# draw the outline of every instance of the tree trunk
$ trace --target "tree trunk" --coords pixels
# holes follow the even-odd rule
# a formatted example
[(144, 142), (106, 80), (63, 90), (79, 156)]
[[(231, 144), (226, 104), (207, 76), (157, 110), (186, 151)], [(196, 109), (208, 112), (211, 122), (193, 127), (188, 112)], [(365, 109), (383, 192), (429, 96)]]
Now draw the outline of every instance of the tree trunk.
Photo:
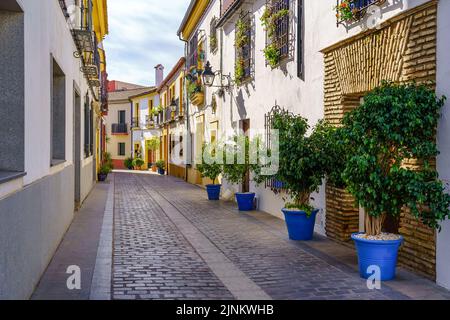
[(385, 213), (377, 217), (371, 216), (368, 212), (368, 210), (364, 210), (366, 211), (365, 218), (365, 230), (367, 235), (372, 236), (376, 236), (381, 234), (384, 221), (386, 217)]

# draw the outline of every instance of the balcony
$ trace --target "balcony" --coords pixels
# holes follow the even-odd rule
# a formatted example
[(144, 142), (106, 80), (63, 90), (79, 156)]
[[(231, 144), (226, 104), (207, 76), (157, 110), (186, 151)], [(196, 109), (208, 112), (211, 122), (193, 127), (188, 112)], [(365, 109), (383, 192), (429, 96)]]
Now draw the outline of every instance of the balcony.
[(147, 115), (146, 118), (145, 125), (146, 123), (146, 128), (149, 129), (154, 129), (155, 127), (156, 122), (155, 119), (156, 117), (151, 115)]
[(117, 124), (112, 124), (112, 131), (111, 131), (113, 135), (128, 135), (128, 125), (123, 123), (115, 123)]
[(364, 18), (366, 14), (369, 7), (375, 5), (380, 5), (384, 4), (387, 0), (337, 0), (336, 10), (337, 22), (337, 26), (344, 24), (349, 24), (357, 22)]
[(92, 15), (93, 9), (92, 0), (88, 0), (86, 7), (82, 1), (80, 8), (81, 11), (74, 13), (79, 16), (79, 21), (76, 21), (74, 26), (71, 26), (73, 38), (76, 46), (77, 50), (73, 55), (78, 58), (82, 56), (83, 52), (87, 52), (94, 53), (95, 49), (95, 45), (94, 40), (95, 38), (92, 27)]

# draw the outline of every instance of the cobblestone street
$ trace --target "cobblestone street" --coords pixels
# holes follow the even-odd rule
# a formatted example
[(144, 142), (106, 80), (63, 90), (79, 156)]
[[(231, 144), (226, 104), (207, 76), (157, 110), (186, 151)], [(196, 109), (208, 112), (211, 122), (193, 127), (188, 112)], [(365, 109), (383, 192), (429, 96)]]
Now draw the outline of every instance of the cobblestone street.
[[(238, 212), (232, 203), (207, 201), (204, 190), (174, 178), (152, 175), (117, 173), (115, 177), (115, 208), (112, 292), (113, 299), (289, 299), (401, 299), (416, 298), (408, 295), (408, 285), (402, 287), (402, 275), (390, 285), (383, 285), (382, 290), (368, 290), (365, 282), (354, 269), (316, 248), (322, 246), (336, 246), (338, 253), (341, 248), (320, 237), (310, 244), (289, 241), (282, 221), (261, 212), (246, 214)], [(412, 280), (417, 291), (417, 281), (423, 281), (421, 293), (435, 296), (441, 291), (444, 299), (446, 292), (424, 279)], [(405, 281), (410, 276), (406, 271)]]

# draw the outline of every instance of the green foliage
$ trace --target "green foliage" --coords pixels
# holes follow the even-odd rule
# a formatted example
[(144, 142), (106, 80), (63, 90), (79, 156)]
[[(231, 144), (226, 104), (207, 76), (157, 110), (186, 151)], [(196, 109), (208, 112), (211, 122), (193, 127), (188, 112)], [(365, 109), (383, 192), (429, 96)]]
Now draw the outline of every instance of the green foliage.
[(146, 143), (147, 149), (151, 151), (155, 151), (159, 149), (160, 145), (160, 139), (157, 137), (152, 137), (151, 139), (146, 141)]
[(199, 93), (203, 92), (203, 89), (201, 85), (196, 82), (191, 82), (188, 84), (187, 91), (189, 96), (191, 96), (197, 93)]
[[(231, 140), (235, 143), (226, 145), (224, 152), (226, 160), (223, 166), (223, 175), (226, 180), (234, 184), (241, 184), (245, 181), (247, 174), (253, 175), (253, 181), (258, 184), (264, 181), (265, 177), (261, 175), (261, 172), (263, 165), (257, 155), (262, 149), (262, 144), (260, 139), (258, 138), (251, 142), (248, 136), (236, 136)], [(254, 148), (250, 148), (251, 143), (253, 144)], [(229, 160), (233, 158), (233, 162)]]
[(235, 45), (236, 48), (241, 48), (247, 44), (249, 40), (248, 34), (250, 26), (243, 19), (239, 19), (236, 24)]
[(217, 154), (221, 152), (223, 153), (223, 150), (219, 149), (218, 150), (218, 146), (211, 144), (204, 144), (202, 148), (202, 153), (203, 157), (199, 164), (197, 164), (197, 169), (200, 173), (203, 178), (208, 178), (212, 180), (214, 185), (219, 176), (223, 171), (223, 164), (217, 162), (221, 161), (213, 161)]
[[(419, 86), (414, 84), (400, 85), (384, 82), (382, 86), (374, 90), (365, 97), (363, 105), (346, 115), (343, 122), (344, 126), (342, 136), (348, 156), (343, 175), (349, 190), (366, 210), (370, 217), (379, 217), (385, 214), (395, 217), (399, 217), (402, 207), (408, 206), (416, 217), (432, 228), (439, 228), (439, 222), (449, 217), (450, 196), (443, 191), (444, 187), (431, 163), (438, 154), (435, 137), (441, 109), (446, 97), (438, 98), (434, 91), (423, 85)], [(413, 169), (405, 167), (404, 162), (409, 159), (416, 159), (424, 165)]]
[(285, 204), (285, 209), (289, 209), (302, 211), (306, 212), (308, 216), (311, 215), (314, 210), (315, 209), (311, 206), (306, 204), (301, 205), (293, 203), (289, 203)]
[(274, 7), (270, 6), (267, 6), (264, 11), (262, 17), (260, 18), (262, 26), (263, 26), (265, 31), (266, 31), (269, 38), (273, 38), (275, 34), (277, 21), (285, 16), (289, 15), (289, 13), (290, 13), (288, 9), (281, 9), (277, 11), (276, 11)]
[(291, 114), (286, 112), (281, 112), (274, 115), (273, 124), (274, 129), (279, 130), (279, 169), (274, 178), (284, 183), (284, 187), (295, 203), (287, 206), (298, 208), (308, 208), (310, 199), (312, 193), (318, 190), (327, 172), (331, 170), (327, 161), (329, 158), (327, 154), (330, 150), (331, 146), (326, 147), (322, 144), (333, 131), (330, 126), (321, 121), (314, 129), (313, 133), (308, 138), (307, 134), (309, 127), (306, 119), (298, 115)]
[(108, 175), (112, 170), (110, 166), (106, 164), (103, 164), (99, 169), (99, 173), (101, 174)]
[(263, 50), (266, 60), (271, 67), (274, 68), (279, 64), (281, 56), (280, 53), (280, 51), (275, 44), (270, 44)]
[(238, 58), (235, 64), (235, 82), (237, 85), (241, 85), (243, 80), (244, 80), (245, 75), (244, 60)]
[(109, 152), (105, 152), (103, 158), (103, 164), (109, 167), (111, 172), (114, 168), (114, 166), (112, 158), (110, 153)]
[(124, 162), (124, 166), (128, 169), (132, 169), (134, 166), (133, 159), (131, 157), (127, 157), (129, 158), (126, 158)]
[(210, 47), (212, 52), (214, 52), (217, 48), (218, 43), (217, 42), (217, 37), (214, 35), (212, 35), (209, 37), (210, 41)]
[(139, 158), (134, 159), (133, 161), (134, 167), (140, 169), (145, 163), (145, 161), (141, 158), (137, 157)]
[(351, 7), (351, 3), (355, 0), (344, 0), (338, 5), (333, 8), (338, 12), (336, 17), (340, 20), (345, 21), (349, 21), (356, 17), (355, 16), (355, 15), (358, 10), (356, 7), (352, 10)]
[(165, 168), (165, 162), (164, 160), (160, 160), (155, 163), (157, 164), (155, 164), (158, 169), (164, 170)]

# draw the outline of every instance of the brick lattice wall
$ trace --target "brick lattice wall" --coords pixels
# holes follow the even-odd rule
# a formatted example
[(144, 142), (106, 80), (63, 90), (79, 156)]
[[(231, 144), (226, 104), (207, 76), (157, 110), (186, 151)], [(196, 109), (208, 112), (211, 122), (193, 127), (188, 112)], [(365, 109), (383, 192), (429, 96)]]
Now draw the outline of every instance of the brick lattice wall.
[[(437, 24), (437, 1), (433, 0), (403, 13), (383, 23), (381, 28), (367, 31), (323, 50), (325, 66), (324, 98), (325, 118), (335, 125), (339, 125), (345, 113), (351, 110), (359, 105), (359, 100), (364, 94), (378, 86), (382, 80), (388, 80), (400, 83), (413, 81), (420, 83), (436, 81), (436, 46)], [(435, 231), (417, 221), (405, 210), (401, 218), (399, 231), (405, 238), (405, 243), (399, 254), (399, 262), (405, 266), (434, 279), (436, 275), (436, 236)], [(328, 237), (341, 242), (346, 242), (351, 233), (357, 230), (359, 218), (359, 210), (355, 208), (351, 209), (349, 205), (351, 197), (345, 191), (327, 186), (327, 224), (326, 229)], [(414, 165), (414, 161), (409, 161), (407, 165)]]

